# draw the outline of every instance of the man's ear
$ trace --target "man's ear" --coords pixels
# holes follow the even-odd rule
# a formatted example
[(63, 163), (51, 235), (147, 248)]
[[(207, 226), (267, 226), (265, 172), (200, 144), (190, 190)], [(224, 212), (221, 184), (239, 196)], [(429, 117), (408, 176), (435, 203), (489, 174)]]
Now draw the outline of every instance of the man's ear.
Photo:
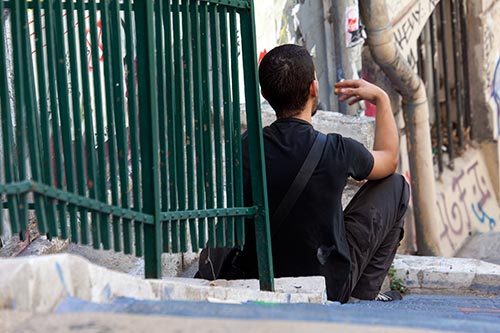
[(316, 79), (312, 81), (309, 88), (309, 93), (311, 97), (317, 97), (318, 95), (318, 82)]

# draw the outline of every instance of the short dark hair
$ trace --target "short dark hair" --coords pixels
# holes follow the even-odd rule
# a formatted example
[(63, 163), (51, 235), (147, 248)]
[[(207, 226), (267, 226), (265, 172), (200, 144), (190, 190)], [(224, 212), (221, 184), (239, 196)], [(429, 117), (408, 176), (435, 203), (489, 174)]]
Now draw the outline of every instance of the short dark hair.
[(302, 111), (309, 97), (309, 89), (310, 85), (315, 78), (315, 72), (312, 57), (306, 49), (300, 46), (291, 44), (286, 44), (277, 47), (268, 52), (261, 61), (259, 67), (259, 76), (260, 84), (263, 96), (270, 104), (277, 114), (278, 118), (294, 116)]

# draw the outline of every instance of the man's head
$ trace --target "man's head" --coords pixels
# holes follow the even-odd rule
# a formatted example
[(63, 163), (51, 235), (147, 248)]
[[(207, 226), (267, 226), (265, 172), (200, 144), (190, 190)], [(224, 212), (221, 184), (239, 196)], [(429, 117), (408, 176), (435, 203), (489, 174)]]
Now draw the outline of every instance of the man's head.
[(268, 52), (261, 61), (259, 67), (259, 77), (261, 89), (263, 97), (267, 100), (276, 112), (278, 118), (292, 117), (301, 114), (310, 98), (313, 104), (312, 114), (316, 113), (317, 101), (317, 88), (315, 80), (315, 73), (313, 61), (311, 56), (305, 48), (291, 44), (286, 44), (275, 48)]

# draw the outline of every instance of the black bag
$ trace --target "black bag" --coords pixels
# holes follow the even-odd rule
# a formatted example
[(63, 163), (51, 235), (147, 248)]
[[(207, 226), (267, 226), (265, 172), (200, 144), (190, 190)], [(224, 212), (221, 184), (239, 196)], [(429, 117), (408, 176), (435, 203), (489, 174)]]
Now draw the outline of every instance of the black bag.
[(245, 279), (245, 274), (236, 264), (237, 257), (241, 253), (240, 249), (235, 247), (231, 248), (216, 248), (206, 247), (200, 252), (198, 273), (193, 278), (200, 278), (208, 280), (225, 279), (230, 280), (241, 279)]
[[(274, 236), (307, 184), (321, 157), (327, 140), (327, 136), (319, 132), (300, 170), (271, 218), (275, 227), (272, 236)], [(242, 251), (238, 248), (215, 248), (205, 247), (200, 254), (198, 271), (193, 278), (200, 278), (208, 280), (224, 279), (231, 280), (245, 278), (245, 273), (236, 264), (238, 256)]]

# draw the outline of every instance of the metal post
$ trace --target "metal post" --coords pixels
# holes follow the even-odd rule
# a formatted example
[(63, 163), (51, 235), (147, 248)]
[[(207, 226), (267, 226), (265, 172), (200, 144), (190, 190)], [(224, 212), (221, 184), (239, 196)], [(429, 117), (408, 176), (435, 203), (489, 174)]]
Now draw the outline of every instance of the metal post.
[(464, 148), (463, 120), (463, 97), (464, 93), (462, 85), (462, 76), (461, 69), (463, 65), (461, 54), (461, 49), (460, 45), (461, 41), (461, 36), (459, 24), (459, 20), (457, 16), (458, 7), (457, 0), (452, 0), (451, 3), (452, 25), (451, 27), (452, 33), (453, 49), (454, 69), (456, 96), (457, 129), (458, 133), (459, 140), (459, 144), (460, 148)]
[(436, 152), (437, 154), (439, 175), (443, 172), (442, 135), (441, 110), (439, 100), (439, 67), (437, 31), (436, 18), (435, 19), (436, 13), (434, 12), (430, 17), (430, 23), (431, 27), (430, 31), (431, 37), (431, 46), (433, 74), (432, 73), (433, 85), (434, 105), (437, 136)]
[(447, 24), (445, 14), (445, 6), (444, 1), (441, 1), (439, 5), (441, 25), (442, 60), (443, 66), (444, 83), (446, 108), (446, 114), (447, 130), (448, 142), (447, 146), (449, 158), (448, 166), (453, 169), (454, 161), (453, 130), (452, 128), (451, 115), (451, 97), (449, 84), (448, 77), (449, 79), (448, 70), (448, 59), (446, 43), (446, 26)]
[(155, 61), (154, 57), (155, 51), (153, 23), (153, 1), (149, 0), (136, 2), (135, 18), (137, 33), (137, 57), (139, 108), (140, 134), (143, 198), (143, 212), (154, 216), (154, 225), (144, 224), (144, 240), (145, 274), (146, 278), (161, 278), (161, 236), (159, 183), (158, 146), (159, 137), (158, 128), (158, 115), (155, 94)]
[(252, 6), (250, 10), (242, 11), (240, 26), (242, 33), (242, 43), (243, 65), (245, 72), (245, 96), (247, 113), (248, 137), (252, 175), (252, 191), (255, 204), (259, 210), (255, 219), (256, 240), (260, 286), (261, 290), (265, 290), (270, 291), (274, 290), (274, 278), (271, 248), (271, 240), (268, 203), (266, 188), (266, 181), (263, 148), (263, 138), (260, 129), (262, 128), (260, 112), (260, 107), (258, 91), (257, 66), (257, 60), (254, 56), (256, 53), (256, 45), (254, 27), (254, 12)]

